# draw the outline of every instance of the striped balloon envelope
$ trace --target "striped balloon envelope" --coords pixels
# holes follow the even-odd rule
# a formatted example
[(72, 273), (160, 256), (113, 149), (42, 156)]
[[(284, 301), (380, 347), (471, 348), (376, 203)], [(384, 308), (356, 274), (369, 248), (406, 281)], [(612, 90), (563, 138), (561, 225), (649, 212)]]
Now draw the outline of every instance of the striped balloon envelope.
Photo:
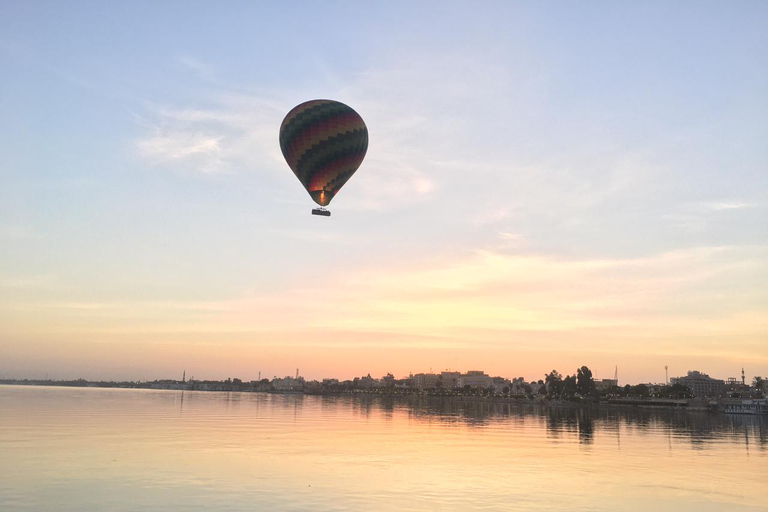
[(323, 207), (329, 204), (334, 197), (360, 166), (365, 156), (368, 146), (368, 133), (366, 125), (360, 115), (347, 105), (333, 100), (311, 100), (298, 105), (287, 114), (280, 128), (279, 140), (282, 152), (289, 166), (315, 202)]

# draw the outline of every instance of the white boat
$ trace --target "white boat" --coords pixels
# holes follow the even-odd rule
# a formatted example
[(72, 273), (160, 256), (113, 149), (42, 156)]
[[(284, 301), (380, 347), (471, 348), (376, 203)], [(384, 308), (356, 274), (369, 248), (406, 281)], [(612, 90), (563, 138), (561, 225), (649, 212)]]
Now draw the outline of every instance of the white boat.
[(734, 399), (725, 401), (722, 405), (724, 412), (730, 414), (748, 414), (753, 415), (768, 414), (768, 399)]

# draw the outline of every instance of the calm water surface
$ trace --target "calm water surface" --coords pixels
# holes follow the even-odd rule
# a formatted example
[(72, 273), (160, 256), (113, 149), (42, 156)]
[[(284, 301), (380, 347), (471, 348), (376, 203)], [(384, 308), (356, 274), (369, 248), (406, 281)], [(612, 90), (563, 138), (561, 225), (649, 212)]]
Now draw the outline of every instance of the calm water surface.
[(429, 400), (394, 401), (377, 398), (320, 397), (289, 395), (0, 386), (0, 511), (392, 511), (415, 510), (456, 511), (556, 510), (579, 511), (768, 511), (768, 418), (681, 412), (592, 411)]

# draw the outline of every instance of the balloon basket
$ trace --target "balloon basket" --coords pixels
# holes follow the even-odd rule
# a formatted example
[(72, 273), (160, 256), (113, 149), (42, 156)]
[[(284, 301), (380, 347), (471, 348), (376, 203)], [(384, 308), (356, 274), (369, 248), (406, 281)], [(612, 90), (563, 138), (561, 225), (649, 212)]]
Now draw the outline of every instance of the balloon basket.
[(324, 208), (320, 207), (321, 208), (316, 208), (312, 210), (312, 215), (328, 216), (332, 215), (330, 211)]

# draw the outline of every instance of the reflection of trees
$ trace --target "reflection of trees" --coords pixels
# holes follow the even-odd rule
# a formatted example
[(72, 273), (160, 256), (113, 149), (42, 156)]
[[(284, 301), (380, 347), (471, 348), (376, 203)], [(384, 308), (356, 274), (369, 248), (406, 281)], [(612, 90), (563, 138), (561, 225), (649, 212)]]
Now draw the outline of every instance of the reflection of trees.
[(581, 443), (586, 444), (591, 444), (593, 440), (594, 432), (594, 423), (591, 417), (591, 414), (587, 411), (583, 410), (580, 412), (585, 413), (580, 415), (578, 419), (579, 439)]
[(768, 429), (764, 420), (759, 417), (742, 415), (729, 415), (699, 411), (638, 409), (612, 409), (607, 407), (575, 408), (549, 408), (543, 413), (547, 415), (547, 429), (557, 431), (573, 431), (574, 422), (578, 425), (579, 439), (583, 442), (590, 443), (595, 431), (618, 432), (621, 427), (641, 431), (667, 431), (676, 439), (686, 439), (695, 447), (703, 447), (715, 441), (729, 440), (737, 444), (745, 443), (745, 435), (749, 436), (751, 442), (758, 444), (763, 449), (768, 449)]
[(486, 400), (418, 396), (392, 397), (369, 395), (352, 399), (353, 407), (366, 417), (375, 409), (389, 417), (400, 409), (416, 421), (463, 424), (470, 426), (483, 426), (506, 421), (521, 422), (534, 422), (544, 425), (548, 436), (559, 437), (564, 433), (577, 435), (580, 443), (587, 445), (592, 443), (596, 433), (618, 435), (622, 429), (645, 431), (667, 432), (674, 438), (688, 441), (695, 447), (705, 447), (715, 441), (728, 440), (735, 444), (747, 443), (762, 450), (768, 450), (768, 418), (745, 415), (730, 415), (700, 411), (628, 408), (624, 409), (605, 406), (582, 407), (569, 405), (553, 406)]

